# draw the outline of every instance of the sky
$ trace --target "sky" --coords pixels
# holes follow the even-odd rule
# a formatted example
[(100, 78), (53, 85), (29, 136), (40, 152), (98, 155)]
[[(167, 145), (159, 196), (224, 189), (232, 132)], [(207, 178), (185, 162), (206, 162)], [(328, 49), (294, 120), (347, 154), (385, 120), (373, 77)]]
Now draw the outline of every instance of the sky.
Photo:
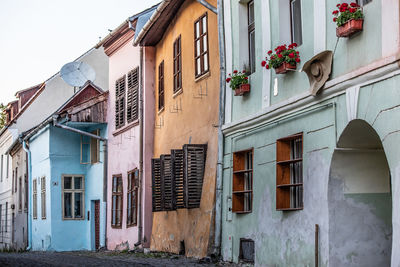
[(43, 82), (59, 71), (63, 65), (74, 60), (95, 45), (102, 38), (109, 34), (108, 29), (112, 30), (119, 26), (124, 20), (133, 15), (160, 2), (162, 0), (0, 0), (0, 103), (6, 104), (15, 99), (15, 92)]

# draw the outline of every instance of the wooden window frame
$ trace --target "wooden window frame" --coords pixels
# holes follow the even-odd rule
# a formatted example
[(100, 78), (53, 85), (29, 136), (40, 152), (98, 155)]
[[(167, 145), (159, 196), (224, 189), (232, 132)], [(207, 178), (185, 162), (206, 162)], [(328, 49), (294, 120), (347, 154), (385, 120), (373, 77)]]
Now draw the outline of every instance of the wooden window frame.
[(0, 179), (1, 177), (0, 181), (2, 182), (3, 180), (4, 171), (3, 167), (4, 169), (3, 164), (3, 160), (4, 156), (2, 153), (1, 158), (1, 170)]
[[(85, 135), (81, 135), (80, 138), (80, 164), (90, 164), (91, 162), (91, 147), (90, 149), (91, 143), (91, 139), (90, 137)], [(87, 161), (84, 161), (83, 158), (84, 152), (88, 153), (88, 157)], [(84, 149), (84, 145), (88, 145), (89, 146), (88, 150)], [(84, 141), (87, 140), (89, 141)]]
[(28, 203), (29, 193), (28, 182), (27, 175), (25, 172), (24, 177), (24, 183), (25, 189), (24, 206), (24, 212), (27, 212), (28, 210)]
[(158, 67), (158, 110), (159, 112), (163, 110), (165, 107), (165, 87), (164, 80), (165, 71), (164, 69), (165, 65), (164, 64), (164, 60), (162, 60)]
[(127, 112), (126, 119), (128, 124), (138, 120), (139, 114), (139, 91), (140, 77), (140, 73), (139, 66), (138, 66), (127, 73), (127, 95), (126, 100), (127, 98), (126, 111)]
[[(254, 162), (254, 148), (233, 152), (233, 167), (232, 190), (232, 212), (239, 214), (244, 214), (252, 212), (253, 197), (253, 182), (254, 178), (253, 174)], [(250, 202), (249, 209), (245, 209), (245, 204), (246, 199)], [(247, 155), (251, 155), (251, 161), (250, 164), (247, 160)], [(248, 188), (246, 189), (246, 178), (250, 180), (248, 180), (249, 185), (247, 185)]]
[[(2, 206), (4, 205), (0, 204), (0, 233), (3, 233), (3, 225), (2, 221), (3, 223), (2, 216)], [(0, 241), (0, 243), (3, 243), (3, 238), (1, 238)]]
[[(253, 12), (254, 10), (254, 0), (251, 0), (247, 5), (247, 12), (248, 32), (248, 45), (249, 65), (250, 73), (254, 73), (255, 71), (256, 65), (255, 60), (255, 53), (253, 56), (252, 49), (252, 45), (254, 45), (254, 54), (255, 52), (255, 42), (254, 44), (251, 40), (251, 35), (253, 34), (255, 35), (255, 12), (251, 15), (253, 15), (253, 22), (250, 22), (250, 5), (253, 5)], [(254, 37), (255, 40), (255, 36)]]
[(9, 176), (9, 154), (7, 154), (6, 170), (6, 178), (10, 177)]
[(18, 177), (17, 179), (18, 175), (18, 167), (15, 168), (15, 172), (14, 181), (15, 179), (14, 183), (15, 187), (14, 188), (14, 193), (17, 193), (18, 187), (17, 183)]
[[(91, 164), (95, 164), (100, 162), (100, 140), (96, 138), (90, 138), (90, 162)], [(91, 132), (91, 133), (95, 135), (100, 136), (100, 129), (97, 129)], [(95, 149), (93, 148), (94, 146), (95, 148)]]
[(5, 209), (5, 232), (8, 232), (8, 202), (6, 202)]
[[(304, 207), (304, 203), (303, 170), (302, 166), (303, 158), (303, 133), (299, 133), (284, 138), (278, 139), (276, 143), (276, 210), (285, 211), (289, 211), (302, 210)], [(295, 140), (301, 140), (301, 158), (293, 158), (292, 154), (292, 150), (291, 141)], [(301, 197), (301, 205), (292, 207), (291, 203), (292, 201), (293, 195), (296, 195), (291, 188), (299, 188), (298, 193)], [(291, 182), (291, 176), (295, 167), (290, 167), (297, 163), (299, 163), (301, 172), (299, 173), (300, 177), (296, 177), (301, 181)]]
[[(301, 0), (289, 0), (289, 6), (290, 24), (290, 33), (291, 43), (295, 43), (296, 42), (299, 47), (303, 42), (302, 22), (302, 17), (301, 10), (300, 8), (300, 18), (301, 24), (300, 28), (301, 28), (300, 36), (301, 40), (300, 43), (298, 40), (297, 42), (293, 39), (295, 39), (294, 35), (295, 35), (294, 23), (293, 19), (295, 15), (293, 12), (292, 7), (292, 3), (296, 1), (300, 1), (300, 6), (301, 4)], [(301, 8), (301, 6), (299, 7)]]
[[(120, 229), (122, 228), (123, 216), (123, 183), (122, 174), (117, 174), (119, 175), (113, 175), (112, 178), (112, 190), (111, 217), (110, 215), (111, 221), (111, 227), (113, 228)], [(113, 206), (114, 208), (114, 197), (115, 195), (117, 199), (120, 198), (120, 207), (116, 207), (115, 211), (115, 215), (116, 215), (118, 211), (120, 215), (120, 221), (118, 224), (117, 219), (117, 215), (115, 218), (115, 224), (113, 224), (113, 219), (114, 211)], [(114, 190), (118, 188), (118, 178), (119, 180), (120, 178), (121, 186), (121, 192), (118, 192), (118, 190)], [(114, 179), (117, 179), (117, 181), (116, 188), (114, 188)]]
[[(84, 175), (72, 174), (64, 174), (61, 179), (62, 185), (61, 195), (62, 201), (62, 211), (61, 209), (62, 216), (62, 220), (85, 220), (85, 177)], [(80, 217), (75, 217), (75, 193), (82, 193), (82, 200), (81, 198), (82, 204), (82, 216)], [(64, 193), (71, 193), (71, 218), (67, 217), (65, 217), (65, 212)], [(81, 177), (82, 179), (82, 188), (80, 189), (75, 189), (75, 179), (73, 179), (77, 177)], [(64, 179), (67, 177), (71, 177), (71, 189), (65, 189), (64, 186)]]
[(32, 214), (33, 218), (33, 219), (37, 219), (37, 178), (33, 179), (33, 201), (32, 205), (33, 204), (32, 208), (33, 216)]
[(44, 176), (42, 177), (41, 178), (41, 216), (42, 220), (45, 219), (46, 219), (46, 177)]
[(126, 102), (125, 104), (126, 94), (126, 75), (124, 75), (115, 81), (115, 128), (118, 129), (124, 126), (125, 124)]
[(181, 35), (179, 35), (174, 42), (173, 47), (173, 75), (174, 83), (173, 92), (176, 93), (180, 90), (182, 89), (182, 50)]
[[(138, 189), (139, 170), (137, 168), (133, 170), (132, 170), (127, 173), (127, 214), (127, 218), (126, 223), (127, 227), (137, 226), (137, 217)], [(129, 199), (131, 202), (131, 206), (129, 206)], [(130, 215), (129, 217), (129, 213), (130, 211)]]
[(19, 187), (20, 189), (18, 193), (18, 212), (21, 213), (22, 211), (22, 176), (20, 176), (18, 181), (19, 183)]
[[(198, 18), (194, 23), (194, 55), (195, 73), (195, 77), (196, 79), (204, 75), (210, 71), (209, 51), (209, 47), (208, 24), (208, 13), (206, 12)], [(204, 27), (203, 24), (203, 18), (206, 18), (206, 27), (205, 25), (206, 32), (203, 32)], [(196, 26), (198, 22), (199, 24), (199, 36), (197, 36)], [(200, 44), (200, 51), (197, 50), (197, 46), (196, 44), (198, 40)], [(198, 65), (197, 62), (198, 58), (200, 61), (200, 69), (198, 69)], [(204, 38), (206, 38), (206, 49), (205, 51), (204, 44)], [(205, 69), (205, 65), (204, 63), (206, 59), (207, 65), (207, 69)]]

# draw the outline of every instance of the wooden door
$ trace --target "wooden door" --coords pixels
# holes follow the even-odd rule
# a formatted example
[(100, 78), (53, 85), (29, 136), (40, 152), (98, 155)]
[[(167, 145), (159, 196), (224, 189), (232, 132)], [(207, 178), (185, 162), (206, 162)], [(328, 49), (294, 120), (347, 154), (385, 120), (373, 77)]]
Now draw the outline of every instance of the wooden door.
[(94, 204), (95, 204), (95, 212), (94, 216), (95, 224), (95, 248), (96, 250), (100, 248), (100, 201), (98, 200), (96, 200)]

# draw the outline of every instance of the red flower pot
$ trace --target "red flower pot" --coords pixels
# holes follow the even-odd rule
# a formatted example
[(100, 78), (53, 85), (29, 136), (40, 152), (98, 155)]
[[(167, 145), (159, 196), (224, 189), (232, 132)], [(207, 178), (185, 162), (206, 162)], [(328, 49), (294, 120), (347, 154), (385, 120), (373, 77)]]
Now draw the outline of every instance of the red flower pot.
[(336, 33), (337, 37), (348, 37), (355, 33), (363, 30), (363, 19), (360, 19), (356, 20), (352, 19), (348, 21), (343, 25), (341, 26), (336, 28)]
[(283, 74), (287, 72), (289, 70), (296, 70), (297, 66), (298, 65), (292, 65), (286, 62), (283, 62), (279, 67), (275, 68), (276, 75), (277, 74)]
[(235, 96), (241, 96), (245, 94), (246, 93), (250, 92), (250, 84), (241, 84), (240, 87), (235, 89)]

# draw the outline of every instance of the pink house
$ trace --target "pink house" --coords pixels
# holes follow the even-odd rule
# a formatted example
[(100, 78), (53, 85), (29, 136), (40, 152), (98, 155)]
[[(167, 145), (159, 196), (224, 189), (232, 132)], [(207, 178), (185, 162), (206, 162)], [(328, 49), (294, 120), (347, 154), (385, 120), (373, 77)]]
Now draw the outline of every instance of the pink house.
[(109, 58), (109, 83), (108, 126), (108, 149), (107, 216), (106, 243), (108, 249), (115, 250), (132, 249), (137, 246), (149, 247), (150, 243), (152, 221), (151, 196), (151, 160), (153, 148), (154, 114), (154, 60), (153, 49), (134, 47), (132, 43), (136, 33), (157, 7), (153, 7), (129, 18), (102, 40), (97, 46), (103, 46), (106, 54)]

